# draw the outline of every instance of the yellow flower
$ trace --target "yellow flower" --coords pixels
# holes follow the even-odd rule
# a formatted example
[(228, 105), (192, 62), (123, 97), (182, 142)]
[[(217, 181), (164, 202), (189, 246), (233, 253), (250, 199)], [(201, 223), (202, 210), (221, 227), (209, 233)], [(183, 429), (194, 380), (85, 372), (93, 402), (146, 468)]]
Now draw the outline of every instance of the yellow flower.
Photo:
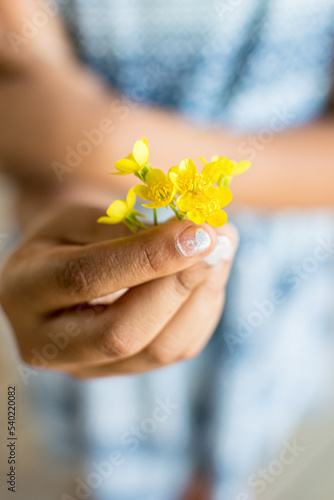
[(135, 173), (139, 171), (148, 165), (149, 153), (149, 149), (146, 137), (141, 140), (136, 141), (134, 145), (132, 154), (128, 155), (127, 158), (117, 161), (114, 166), (119, 172), (112, 173), (115, 175), (125, 175)]
[(164, 207), (170, 204), (175, 197), (176, 189), (171, 181), (161, 169), (150, 169), (145, 176), (145, 182), (148, 186), (142, 185), (136, 185), (134, 188), (136, 194), (145, 200), (152, 203), (142, 205), (145, 207), (153, 209)]
[(179, 166), (171, 167), (168, 174), (178, 193), (181, 194), (191, 191), (191, 192), (204, 191), (208, 188), (212, 187), (215, 182), (217, 182), (220, 175), (220, 171), (216, 162), (213, 162), (206, 164), (201, 173), (198, 172), (195, 163), (190, 159), (186, 159), (181, 162)]
[(107, 210), (107, 216), (100, 217), (98, 220), (99, 223), (110, 224), (116, 224), (122, 221), (128, 217), (132, 212), (136, 201), (136, 197), (132, 187), (128, 192), (126, 201), (121, 200), (117, 200), (112, 203)]
[(134, 188), (131, 188), (127, 195), (126, 201), (121, 200), (117, 200), (112, 203), (107, 210), (107, 216), (100, 217), (97, 222), (99, 223), (111, 225), (121, 223), (119, 222), (124, 222), (131, 230), (136, 231), (137, 227), (135, 226), (146, 227), (137, 219), (137, 215), (146, 216), (142, 214), (133, 209), (136, 202), (136, 196), (134, 192)]
[[(236, 163), (228, 159), (223, 157), (213, 156), (210, 161), (217, 163), (220, 173), (218, 181), (218, 185), (222, 186), (229, 187), (233, 178), (234, 177), (243, 173), (249, 169), (252, 163), (245, 161), (243, 161)], [(205, 162), (201, 157), (201, 161), (205, 164)]]
[(206, 189), (207, 190), (194, 192), (189, 191), (185, 193), (177, 199), (177, 206), (180, 211), (185, 212), (188, 218), (197, 224), (202, 224), (207, 221), (211, 226), (216, 227), (224, 225), (227, 221), (227, 214), (220, 208), (224, 207), (230, 203), (232, 199), (232, 193), (227, 187), (210, 187)]

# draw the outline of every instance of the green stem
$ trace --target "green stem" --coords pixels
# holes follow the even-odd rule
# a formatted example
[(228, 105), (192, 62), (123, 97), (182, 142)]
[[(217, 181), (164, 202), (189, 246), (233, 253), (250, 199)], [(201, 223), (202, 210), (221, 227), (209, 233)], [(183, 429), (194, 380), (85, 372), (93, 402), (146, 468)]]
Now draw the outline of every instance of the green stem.
[(154, 209), (154, 226), (157, 226), (158, 225), (157, 210), (158, 209)]
[(183, 220), (185, 216), (185, 215), (180, 214), (173, 204), (171, 204), (169, 205), (179, 220)]
[(133, 233), (136, 233), (137, 231), (137, 227), (132, 223), (133, 222), (126, 219), (124, 219), (123, 222)]
[(147, 174), (152, 168), (150, 164), (148, 163), (139, 170), (133, 174), (136, 176), (143, 182), (145, 183), (145, 179)]
[(144, 181), (144, 179), (142, 174), (138, 172), (135, 172), (134, 175), (139, 178), (143, 183)]
[(229, 187), (232, 181), (232, 177), (230, 176), (226, 177), (222, 177), (218, 179), (218, 184), (217, 182), (218, 187)]
[(147, 230), (149, 228), (144, 224), (140, 221), (141, 220), (136, 219), (136, 224), (143, 229)]

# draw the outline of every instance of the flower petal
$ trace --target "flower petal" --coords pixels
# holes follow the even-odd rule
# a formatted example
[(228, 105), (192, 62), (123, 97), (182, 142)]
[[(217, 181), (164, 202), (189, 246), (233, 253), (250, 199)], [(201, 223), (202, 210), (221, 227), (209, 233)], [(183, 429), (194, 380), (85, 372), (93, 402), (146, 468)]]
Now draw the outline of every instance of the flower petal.
[(224, 210), (220, 210), (211, 216), (207, 218), (207, 223), (212, 226), (215, 227), (219, 227), (225, 225), (228, 219), (226, 212), (222, 211)]
[(212, 182), (212, 184), (216, 183), (221, 175), (220, 166), (219, 167), (219, 162), (211, 162), (206, 164), (201, 173), (201, 177), (205, 180), (207, 179), (207, 180)]
[(177, 208), (183, 212), (187, 212), (194, 209), (195, 208), (196, 198), (196, 194), (191, 192), (187, 192), (183, 194), (176, 200)]
[(187, 159), (182, 161), (178, 167), (171, 167), (168, 174), (170, 178), (177, 190), (181, 194), (193, 190), (195, 185), (195, 181), (199, 175), (195, 163), (191, 160)]
[(169, 181), (166, 175), (162, 170), (158, 169), (152, 169), (147, 172), (145, 179), (145, 181), (149, 187), (150, 186), (157, 184), (161, 184), (160, 183), (164, 185), (168, 183)]
[(126, 202), (122, 200), (116, 200), (111, 204), (107, 210), (108, 215), (112, 220), (115, 223), (122, 221), (126, 215), (128, 211), (128, 208)]
[(178, 169), (180, 174), (182, 173), (186, 173), (187, 175), (192, 177), (196, 175), (197, 169), (197, 168), (194, 162), (190, 159), (186, 159), (180, 162)]
[(178, 166), (173, 166), (169, 169), (168, 176), (169, 178), (170, 173), (173, 173), (178, 174)]
[(195, 210), (193, 211), (191, 211), (187, 212), (187, 216), (190, 220), (199, 225), (204, 224), (205, 220), (205, 216), (199, 212)]
[(235, 167), (233, 171), (233, 175), (239, 175), (243, 173), (249, 169), (251, 165), (251, 163), (246, 161), (241, 161), (235, 165)]
[(149, 155), (149, 149), (146, 143), (142, 140), (139, 140), (135, 142), (133, 149), (133, 155), (135, 160), (138, 164), (139, 166), (143, 166), (148, 163)]
[(104, 217), (100, 217), (97, 221), (98, 223), (112, 225), (112, 224), (116, 224), (118, 222), (115, 222), (110, 218), (106, 216), (102, 216)]
[(223, 187), (219, 187), (215, 188), (218, 198), (220, 207), (224, 207), (229, 204), (232, 200), (232, 193), (230, 189), (222, 186)]
[(134, 188), (131, 188), (128, 192), (126, 201), (128, 208), (133, 208), (136, 202), (136, 197), (135, 193)]
[(151, 199), (150, 195), (149, 194), (149, 188), (146, 186), (138, 184), (133, 188), (136, 195), (145, 200), (150, 201)]
[(129, 159), (122, 159), (124, 160), (120, 160), (115, 163), (115, 168), (125, 174), (127, 173), (130, 174), (136, 172), (138, 169), (138, 165), (133, 161)]
[(220, 171), (220, 175), (221, 177), (225, 177), (231, 175), (235, 167), (235, 166), (234, 162), (226, 158), (222, 157), (220, 157), (217, 161), (219, 165)]
[(212, 186), (208, 186), (210, 187), (206, 187), (206, 189), (202, 190), (200, 194), (198, 194), (198, 197), (200, 197), (201, 201), (205, 203), (215, 198), (216, 198), (216, 200), (219, 195), (219, 191), (217, 191), (217, 188)]
[(168, 200), (164, 201), (155, 201), (151, 203), (143, 204), (141, 205), (144, 207), (152, 209), (157, 208), (161, 208), (167, 206), (169, 202)]
[(179, 193), (183, 193), (185, 191), (184, 186), (183, 178), (173, 171), (174, 172), (169, 171), (169, 178)]

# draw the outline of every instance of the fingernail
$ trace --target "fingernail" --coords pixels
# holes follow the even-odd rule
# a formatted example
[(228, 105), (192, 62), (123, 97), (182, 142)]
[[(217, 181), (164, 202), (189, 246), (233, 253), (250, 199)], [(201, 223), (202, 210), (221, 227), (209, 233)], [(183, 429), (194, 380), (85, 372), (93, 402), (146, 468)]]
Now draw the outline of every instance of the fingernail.
[(202, 253), (206, 251), (210, 246), (212, 242), (210, 235), (201, 227), (197, 227), (191, 226), (184, 230), (178, 237), (176, 241), (177, 246), (180, 251), (184, 256), (188, 257), (192, 257)]
[(208, 264), (212, 266), (216, 265), (219, 261), (228, 261), (232, 259), (235, 250), (234, 245), (231, 239), (224, 235), (217, 235), (217, 243), (215, 248), (212, 253), (202, 260)]

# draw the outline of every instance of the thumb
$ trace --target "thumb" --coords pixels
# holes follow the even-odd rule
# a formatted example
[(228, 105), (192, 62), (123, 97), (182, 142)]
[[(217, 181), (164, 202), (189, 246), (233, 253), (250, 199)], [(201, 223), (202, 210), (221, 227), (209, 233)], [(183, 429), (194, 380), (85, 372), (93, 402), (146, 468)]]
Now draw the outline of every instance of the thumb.
[(216, 247), (217, 238), (215, 230), (208, 225), (198, 226), (189, 221), (171, 221), (148, 230), (140, 234), (87, 245), (61, 245), (46, 249), (34, 258), (33, 253), (28, 252), (30, 263), (24, 262), (22, 272), (31, 274), (29, 278), (21, 281), (29, 284), (32, 278), (37, 289), (45, 291), (42, 301), (55, 308), (70, 307), (79, 303), (88, 302), (97, 297), (101, 297), (125, 288), (130, 288), (152, 280), (178, 272), (191, 266), (209, 255)]

